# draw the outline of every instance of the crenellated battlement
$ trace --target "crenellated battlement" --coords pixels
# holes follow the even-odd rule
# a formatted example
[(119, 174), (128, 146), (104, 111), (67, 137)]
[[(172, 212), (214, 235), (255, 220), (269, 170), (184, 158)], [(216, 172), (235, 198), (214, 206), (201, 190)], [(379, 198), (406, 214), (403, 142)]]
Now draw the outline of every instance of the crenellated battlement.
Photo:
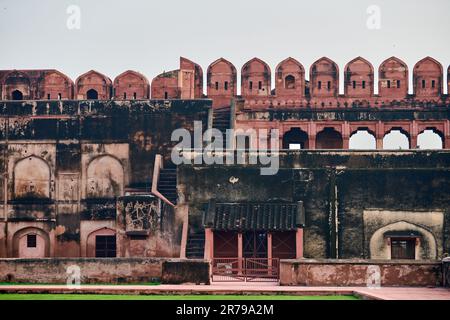
[[(323, 57), (314, 62), (309, 69), (309, 81), (306, 80), (306, 69), (301, 63), (292, 58), (285, 59), (276, 66), (274, 90), (272, 87), (272, 76), (270, 66), (259, 58), (254, 58), (244, 64), (241, 70), (241, 96), (237, 91), (237, 69), (232, 63), (222, 58), (215, 61), (207, 67), (206, 96), (203, 89), (203, 72), (201, 66), (187, 59), (181, 57), (179, 69), (163, 73), (155, 77), (150, 83), (144, 75), (132, 70), (125, 71), (113, 80), (95, 70), (88, 71), (77, 78), (75, 82), (57, 70), (8, 70), (0, 71), (0, 100), (93, 100), (190, 99), (209, 98), (213, 100), (213, 107), (228, 107), (233, 98), (243, 99), (245, 108), (257, 109), (278, 108), (343, 108), (352, 107), (375, 108), (427, 108), (431, 106), (439, 106), (448, 107), (450, 103), (449, 95), (444, 95), (444, 70), (441, 64), (429, 56), (417, 62), (413, 69), (413, 94), (409, 94), (409, 69), (405, 62), (396, 57), (391, 57), (382, 62), (378, 70), (378, 83), (379, 93), (375, 94), (374, 68), (370, 62), (361, 57), (356, 57), (344, 66), (344, 94), (339, 94), (339, 66), (329, 58)], [(450, 88), (450, 79), (446, 85)], [(450, 66), (446, 72), (450, 73)]]

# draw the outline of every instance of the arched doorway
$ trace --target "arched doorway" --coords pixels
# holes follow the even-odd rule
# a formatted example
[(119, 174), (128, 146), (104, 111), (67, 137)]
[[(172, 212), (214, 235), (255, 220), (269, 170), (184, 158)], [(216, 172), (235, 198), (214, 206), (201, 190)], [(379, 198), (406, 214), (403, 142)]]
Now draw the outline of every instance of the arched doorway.
[(98, 92), (96, 90), (92, 89), (91, 89), (87, 91), (86, 96), (88, 100), (97, 100), (98, 98)]
[(442, 136), (440, 133), (433, 129), (427, 129), (418, 135), (417, 140), (417, 144), (419, 149), (443, 149), (443, 141)]
[(309, 148), (308, 141), (308, 137), (307, 133), (298, 128), (292, 128), (292, 129), (285, 133), (283, 137), (283, 149), (296, 150), (304, 149), (308, 149)]
[(384, 136), (383, 141), (383, 149), (388, 150), (405, 149), (409, 149), (410, 147), (409, 137), (407, 133), (407, 132), (404, 131), (400, 129), (393, 129), (390, 131)]
[(23, 93), (19, 90), (14, 90), (11, 94), (12, 101), (13, 100), (23, 100)]
[(359, 129), (351, 135), (349, 141), (349, 149), (360, 150), (375, 150), (376, 148), (376, 139), (374, 135), (367, 130), (363, 129)]
[(86, 256), (89, 257), (105, 258), (109, 258), (116, 257), (117, 253), (117, 249), (116, 242), (117, 240), (116, 235), (116, 231), (105, 227), (97, 230), (89, 234), (87, 238)]
[(316, 139), (316, 148), (319, 149), (342, 149), (343, 147), (343, 140), (341, 134), (333, 128), (324, 128), (324, 130), (323, 130), (317, 134)]

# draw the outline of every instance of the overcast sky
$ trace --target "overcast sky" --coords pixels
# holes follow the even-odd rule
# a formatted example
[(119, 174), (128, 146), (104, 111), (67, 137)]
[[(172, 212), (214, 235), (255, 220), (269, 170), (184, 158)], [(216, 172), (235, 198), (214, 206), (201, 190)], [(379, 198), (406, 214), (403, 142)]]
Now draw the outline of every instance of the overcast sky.
[[(344, 65), (356, 56), (361, 56), (372, 62), (376, 71), (382, 60), (394, 55), (405, 61), (410, 68), (410, 80), (414, 63), (428, 55), (440, 61), (446, 71), (450, 61), (450, 0), (317, 0), (311, 1), (289, 0), (77, 0), (0, 0), (0, 69), (31, 69), (56, 68), (74, 79), (91, 68), (108, 75), (111, 79), (127, 69), (134, 69), (146, 75), (150, 80), (161, 72), (178, 68), (179, 56), (184, 56), (200, 64), (205, 71), (209, 64), (221, 56), (230, 60), (239, 70), (246, 61), (257, 55), (272, 67), (272, 73), (279, 62), (290, 56), (300, 61), (308, 71), (314, 61), (323, 56), (327, 56), (337, 62), (340, 68), (341, 94)], [(69, 29), (66, 21), (74, 15), (67, 14), (67, 9), (74, 5), (80, 9), (80, 29)], [(367, 10), (375, 5), (380, 10), (379, 29), (372, 26), (377, 26), (376, 11)]]
[[(372, 62), (376, 70), (383, 60), (395, 54), (406, 62), (411, 70), (415, 62), (428, 55), (440, 61), (446, 70), (450, 62), (449, 20), (450, 0), (342, 0), (338, 1), (262, 0), (160, 0), (0, 0), (0, 69), (25, 68), (57, 68), (74, 79), (87, 70), (95, 69), (113, 78), (127, 69), (134, 69), (143, 73), (150, 79), (163, 71), (178, 68), (178, 57), (184, 56), (200, 64), (205, 71), (208, 65), (221, 56), (234, 63), (239, 71), (243, 64), (254, 56), (258, 56), (270, 65), (273, 71), (278, 63), (289, 56), (296, 58), (309, 70), (309, 65), (322, 56), (327, 56), (337, 62), (342, 73), (345, 64), (353, 58), (360, 55)], [(77, 5), (81, 10), (80, 29), (69, 29), (66, 24), (69, 17), (67, 7)], [(368, 29), (367, 20), (374, 16), (366, 11), (372, 4), (380, 8), (380, 29)]]

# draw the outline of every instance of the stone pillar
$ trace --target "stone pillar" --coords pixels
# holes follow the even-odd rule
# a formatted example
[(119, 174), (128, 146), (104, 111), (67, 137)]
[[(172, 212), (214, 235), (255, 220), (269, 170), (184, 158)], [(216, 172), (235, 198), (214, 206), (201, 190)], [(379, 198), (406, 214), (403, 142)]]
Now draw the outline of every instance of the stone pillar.
[(309, 136), (308, 139), (308, 145), (309, 149), (313, 150), (316, 149), (316, 137), (314, 134), (313, 136)]
[(410, 137), (410, 149), (417, 149), (417, 135), (412, 134)]
[(303, 228), (298, 228), (296, 234), (296, 259), (302, 259), (303, 257)]
[(204, 259), (207, 260), (212, 260), (214, 257), (214, 234), (211, 228), (206, 228), (205, 231), (205, 238)]
[(383, 148), (383, 141), (385, 133), (384, 128), (384, 123), (383, 123), (380, 121), (379, 120), (376, 126), (375, 139), (376, 137), (376, 149), (378, 150), (382, 150)]
[(450, 136), (446, 136), (448, 137), (445, 137), (444, 142), (443, 149), (450, 149)]
[(350, 137), (348, 136), (343, 136), (343, 150), (348, 150), (349, 148), (349, 141)]
[(239, 273), (242, 273), (243, 265), (243, 235), (242, 233), (238, 233), (238, 265)]
[(272, 250), (272, 235), (271, 233), (267, 233), (267, 256), (270, 262), (270, 258), (271, 260), (273, 255)]
[(385, 137), (377, 135), (376, 138), (376, 149), (378, 150), (382, 150), (383, 148), (383, 138)]

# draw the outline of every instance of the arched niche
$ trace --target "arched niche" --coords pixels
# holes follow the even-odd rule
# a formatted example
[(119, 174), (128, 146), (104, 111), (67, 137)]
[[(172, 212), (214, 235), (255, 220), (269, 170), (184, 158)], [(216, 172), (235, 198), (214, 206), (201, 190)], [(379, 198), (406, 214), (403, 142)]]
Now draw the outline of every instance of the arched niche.
[(47, 162), (41, 158), (34, 156), (30, 156), (20, 160), (15, 164), (13, 172), (14, 176), (14, 194), (15, 198), (50, 198), (50, 183), (51, 175), (50, 168)]
[(122, 165), (119, 160), (112, 156), (108, 155), (103, 155), (92, 160), (87, 167), (87, 198), (114, 198), (123, 195), (124, 183), (124, 170)]
[(374, 232), (370, 240), (370, 259), (391, 259), (391, 249), (389, 239), (391, 235), (396, 233), (401, 234), (409, 233), (413, 234), (417, 234), (421, 235), (417, 239), (415, 251), (415, 260), (433, 260), (437, 258), (437, 243), (434, 235), (424, 227), (404, 221), (397, 221), (399, 222), (392, 223), (380, 228)]

